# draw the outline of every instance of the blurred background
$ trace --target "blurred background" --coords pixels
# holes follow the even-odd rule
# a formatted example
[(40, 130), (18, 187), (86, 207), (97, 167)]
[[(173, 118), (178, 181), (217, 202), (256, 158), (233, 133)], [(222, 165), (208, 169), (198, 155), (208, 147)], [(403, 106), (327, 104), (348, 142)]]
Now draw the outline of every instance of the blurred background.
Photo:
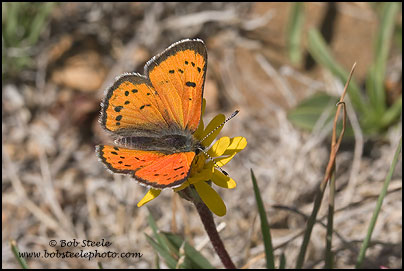
[[(15, 240), (21, 252), (67, 250), (60, 247), (50, 248), (49, 240), (105, 240), (113, 243), (107, 250), (118, 252), (142, 252), (142, 258), (89, 260), (85, 259), (26, 259), (30, 268), (96, 268), (99, 260), (105, 268), (156, 268), (156, 254), (143, 233), (152, 234), (147, 219), (150, 210), (161, 230), (178, 233), (198, 249), (217, 268), (223, 268), (207, 237), (195, 208), (169, 190), (164, 190), (159, 197), (140, 209), (136, 205), (147, 190), (126, 176), (110, 174), (97, 159), (94, 150), (96, 144), (112, 142), (98, 123), (102, 93), (123, 72), (143, 72), (144, 63), (173, 43), (185, 38), (201, 38), (208, 48), (208, 65), (204, 96), (207, 101), (205, 123), (218, 113), (230, 114), (237, 108), (241, 113), (224, 127), (221, 136), (245, 136), (249, 145), (224, 168), (238, 184), (232, 191), (215, 187), (224, 200), (228, 211), (224, 217), (215, 217), (223, 241), (237, 267), (265, 268), (265, 258), (258, 214), (250, 176), (250, 169), (254, 170), (267, 212), (276, 256), (285, 253), (288, 268), (294, 267), (307, 217), (311, 213), (316, 189), (324, 174), (330, 150), (331, 119), (352, 65), (357, 63), (347, 102), (348, 126), (337, 160), (337, 181), (334, 246), (336, 267), (352, 269), (401, 134), (402, 68), (402, 9), (399, 3), (135, 3), (3, 3), (2, 15), (2, 268), (19, 268), (10, 248), (9, 240)], [(402, 167), (400, 161), (393, 175), (364, 265), (368, 268), (400, 268), (402, 264)], [(306, 258), (306, 268), (322, 268), (326, 228), (320, 223), (315, 226)], [(326, 191), (318, 219), (325, 222), (328, 195)], [(79, 252), (79, 248), (69, 248), (73, 252)]]

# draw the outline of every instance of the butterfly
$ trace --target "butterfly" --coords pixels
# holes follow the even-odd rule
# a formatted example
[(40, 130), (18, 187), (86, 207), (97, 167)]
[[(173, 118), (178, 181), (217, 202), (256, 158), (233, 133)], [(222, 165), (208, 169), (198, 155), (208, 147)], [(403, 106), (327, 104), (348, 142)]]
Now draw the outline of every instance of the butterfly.
[(117, 78), (113, 84), (107, 90), (101, 105), (101, 111), (100, 120), (101, 126), (113, 135), (117, 146), (99, 145), (96, 148), (97, 155), (109, 170), (115, 173), (129, 174), (141, 184), (158, 189), (179, 187), (189, 176), (192, 163), (196, 155), (202, 147), (201, 143), (192, 136), (197, 129), (201, 118), (203, 93), (207, 64), (207, 50), (202, 39), (186, 39), (175, 43), (170, 46), (160, 54), (150, 59), (144, 67), (144, 75), (136, 73), (126, 73)]

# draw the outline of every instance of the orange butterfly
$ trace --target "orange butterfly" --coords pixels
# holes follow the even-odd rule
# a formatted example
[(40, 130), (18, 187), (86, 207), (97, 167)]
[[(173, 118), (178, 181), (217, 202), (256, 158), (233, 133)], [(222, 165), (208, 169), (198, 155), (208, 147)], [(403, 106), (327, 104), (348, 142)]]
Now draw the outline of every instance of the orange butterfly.
[(145, 66), (145, 76), (135, 73), (121, 75), (108, 90), (102, 104), (101, 116), (100, 121), (102, 126), (116, 137), (115, 143), (121, 147), (102, 145), (97, 146), (96, 151), (100, 159), (112, 172), (130, 174), (139, 182), (157, 189), (172, 188), (179, 186), (188, 178), (192, 162), (201, 145), (193, 136), (199, 124), (201, 117), (203, 91), (207, 64), (207, 50), (202, 40), (196, 39), (186, 39), (173, 44), (164, 51), (147, 62)]

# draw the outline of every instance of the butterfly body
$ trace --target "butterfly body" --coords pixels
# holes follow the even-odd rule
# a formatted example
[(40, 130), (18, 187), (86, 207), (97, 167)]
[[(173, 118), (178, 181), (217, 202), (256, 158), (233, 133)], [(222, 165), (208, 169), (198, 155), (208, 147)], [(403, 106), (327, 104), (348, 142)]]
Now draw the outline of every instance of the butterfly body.
[(177, 131), (177, 133), (171, 133), (164, 135), (157, 135), (151, 134), (148, 136), (137, 136), (121, 137), (115, 140), (115, 144), (130, 148), (141, 150), (150, 151), (159, 151), (163, 153), (170, 154), (181, 152), (191, 152), (189, 151), (197, 152), (199, 148), (203, 148), (201, 144), (194, 138), (191, 132), (186, 130), (184, 131)]
[(207, 64), (207, 55), (206, 48), (203, 42), (197, 39), (193, 40), (188, 39), (175, 43), (160, 54), (152, 58), (145, 66), (145, 75), (130, 73), (120, 76), (107, 91), (102, 106), (100, 122), (103, 127), (115, 137), (115, 143), (119, 146), (97, 145), (97, 153), (100, 159), (112, 172), (117, 173), (129, 174), (142, 184), (160, 189), (180, 186), (189, 176), (192, 162), (202, 145), (193, 135), (199, 124), (201, 116), (203, 90)]

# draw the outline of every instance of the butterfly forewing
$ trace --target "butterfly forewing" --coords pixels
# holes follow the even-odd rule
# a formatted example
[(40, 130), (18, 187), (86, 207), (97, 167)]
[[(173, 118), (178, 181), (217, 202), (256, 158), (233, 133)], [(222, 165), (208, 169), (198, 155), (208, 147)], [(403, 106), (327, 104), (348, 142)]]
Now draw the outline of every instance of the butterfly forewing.
[(207, 57), (206, 48), (201, 40), (185, 40), (171, 46), (165, 51), (148, 62), (145, 68), (146, 76), (135, 74), (126, 74), (120, 77), (116, 81), (108, 90), (102, 105), (101, 123), (107, 130), (121, 134), (128, 130), (139, 132), (149, 131), (156, 132), (173, 127), (194, 132), (198, 126), (200, 120), (204, 80), (206, 71)]
[(128, 130), (151, 131), (166, 129), (169, 127), (168, 116), (164, 116), (164, 111), (160, 111), (164, 106), (159, 98), (156, 96), (154, 88), (146, 78), (137, 74), (125, 74), (118, 79), (109, 89), (107, 94), (102, 104), (101, 123), (108, 131), (116, 132)]
[(182, 129), (187, 129), (194, 132), (198, 126), (201, 115), (202, 98), (207, 64), (207, 55), (206, 48), (202, 41), (198, 40), (187, 40), (172, 45), (161, 54), (155, 57), (146, 64), (145, 72), (158, 94), (164, 104), (166, 109)]

